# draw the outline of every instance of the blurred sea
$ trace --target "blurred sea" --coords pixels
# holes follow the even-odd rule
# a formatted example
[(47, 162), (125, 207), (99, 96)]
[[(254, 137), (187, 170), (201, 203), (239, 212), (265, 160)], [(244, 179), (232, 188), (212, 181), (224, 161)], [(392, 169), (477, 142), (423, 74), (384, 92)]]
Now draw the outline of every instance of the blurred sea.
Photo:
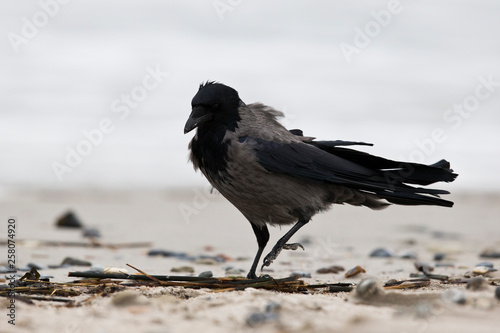
[[(374, 147), (361, 149), (377, 155), (432, 163), (442, 158), (448, 159), (460, 176), (454, 184), (444, 188), (480, 191), (500, 190), (500, 3), (496, 1), (339, 1), (331, 2), (313, 1), (288, 3), (273, 1), (117, 1), (71, 1), (42, 0), (3, 2), (0, 6), (0, 141), (1, 163), (0, 182), (4, 187), (45, 188), (174, 188), (206, 184), (187, 161), (187, 145), (193, 134), (183, 135), (184, 123), (190, 112), (190, 102), (202, 80), (216, 80), (234, 87), (246, 103), (259, 101), (284, 111), (287, 116), (282, 122), (289, 128), (301, 128), (308, 135), (324, 139), (360, 140), (375, 143)], [(87, 155), (60, 174), (60, 181), (54, 171), (54, 164), (67, 165), (68, 152), (79, 148)], [(342, 50), (342, 46), (357, 47), (348, 60)], [(94, 131), (104, 122), (108, 131), (100, 136)], [(88, 146), (84, 132), (91, 136), (96, 144)], [(488, 88), (480, 83), (493, 81)]]

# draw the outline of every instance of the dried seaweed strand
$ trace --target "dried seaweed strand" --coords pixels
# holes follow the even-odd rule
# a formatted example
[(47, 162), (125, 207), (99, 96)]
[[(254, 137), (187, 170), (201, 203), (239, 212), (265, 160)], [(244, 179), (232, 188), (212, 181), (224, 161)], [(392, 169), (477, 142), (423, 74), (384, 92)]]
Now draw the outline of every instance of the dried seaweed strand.
[(203, 288), (233, 290), (241, 290), (247, 288), (259, 288), (297, 291), (298, 288), (306, 286), (303, 280), (299, 280), (296, 276), (279, 279), (275, 279), (269, 276), (265, 276), (257, 279), (235, 278), (204, 278), (183, 276), (150, 275), (141, 270), (129, 265), (127, 265), (144, 275), (113, 274), (86, 272), (69, 272), (67, 276), (89, 278), (100, 278), (151, 281), (151, 280), (164, 286), (175, 286), (193, 288)]

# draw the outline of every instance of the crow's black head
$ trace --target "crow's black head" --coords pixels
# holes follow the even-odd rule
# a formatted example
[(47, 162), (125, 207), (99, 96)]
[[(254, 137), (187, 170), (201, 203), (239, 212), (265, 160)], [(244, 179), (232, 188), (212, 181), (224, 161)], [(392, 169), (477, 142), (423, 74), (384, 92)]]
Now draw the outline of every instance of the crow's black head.
[(199, 90), (192, 100), (192, 112), (186, 123), (184, 130), (185, 134), (198, 127), (203, 125), (216, 124), (225, 125), (229, 127), (234, 126), (236, 121), (239, 120), (238, 110), (240, 99), (237, 91), (223, 84), (210, 81), (200, 85)]

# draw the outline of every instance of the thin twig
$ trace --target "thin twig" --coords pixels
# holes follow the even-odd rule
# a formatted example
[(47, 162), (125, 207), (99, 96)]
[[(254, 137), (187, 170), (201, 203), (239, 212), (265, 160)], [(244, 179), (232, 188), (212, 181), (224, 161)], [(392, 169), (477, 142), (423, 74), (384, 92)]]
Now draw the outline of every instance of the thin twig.
[(129, 264), (125, 264), (128, 266), (142, 274), (148, 277), (152, 280), (156, 282), (161, 285), (162, 283), (163, 282), (145, 272)]

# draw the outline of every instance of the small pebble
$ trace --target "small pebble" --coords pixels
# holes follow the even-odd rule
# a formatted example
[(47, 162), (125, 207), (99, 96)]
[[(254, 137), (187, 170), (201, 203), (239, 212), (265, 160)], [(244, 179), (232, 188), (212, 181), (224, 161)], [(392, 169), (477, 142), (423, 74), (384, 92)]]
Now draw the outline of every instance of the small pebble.
[(183, 252), (179, 252), (171, 251), (160, 249), (153, 249), (149, 251), (148, 251), (147, 255), (150, 256), (156, 256), (171, 257), (175, 257), (179, 259), (183, 259), (188, 258), (188, 255), (187, 254)]
[(237, 276), (242, 275), (240, 274), (244, 272), (244, 270), (230, 266), (231, 267), (227, 267), (225, 271), (226, 275), (233, 276)]
[(367, 272), (360, 266), (358, 265), (353, 268), (349, 270), (345, 273), (345, 277), (347, 278), (352, 277), (359, 274), (359, 273), (363, 273)]
[(281, 310), (281, 304), (273, 301), (272, 301), (266, 305), (265, 310), (266, 312), (270, 313), (279, 312), (277, 311)]
[(386, 249), (384, 248), (377, 248), (371, 252), (369, 256), (372, 257), (384, 257), (382, 258), (392, 257), (392, 253)]
[(218, 264), (217, 260), (216, 260), (212, 258), (197, 258), (194, 262), (195, 264), (208, 265), (214, 265)]
[(492, 268), (494, 267), (493, 263), (489, 262), (481, 262), (477, 264), (476, 267), (481, 266), (485, 267)]
[(306, 272), (297, 271), (293, 271), (290, 275), (292, 277), (307, 278), (311, 278), (311, 274)]
[(69, 211), (57, 219), (56, 224), (57, 227), (62, 228), (83, 228), (83, 225), (75, 214), (71, 211)]
[(435, 267), (439, 267), (452, 268), (456, 266), (452, 263), (446, 262), (439, 262), (435, 264)]
[(483, 266), (476, 266), (472, 271), (473, 274), (478, 275), (484, 275), (488, 273), (496, 271), (497, 270), (489, 267)]
[(197, 257), (197, 261), (199, 259), (204, 260), (202, 259), (207, 259), (212, 260), (219, 263), (222, 263), (226, 261), (224, 257), (222, 256), (214, 256), (204, 255), (200, 255)]
[(417, 244), (417, 240), (412, 238), (408, 239), (407, 239), (403, 241), (404, 244), (412, 246)]
[(462, 236), (458, 233), (443, 231), (434, 231), (433, 230), (432, 235), (434, 238), (445, 239), (456, 240), (460, 238)]
[(71, 257), (68, 257), (64, 258), (61, 264), (61, 266), (65, 265), (76, 266), (91, 266), (91, 263), (88, 261), (82, 260), (75, 258)]
[(66, 228), (83, 228), (83, 224), (81, 222), (77, 217), (72, 211), (69, 211), (57, 219), (56, 224), (57, 227)]
[(500, 258), (500, 251), (497, 250), (492, 248), (488, 248), (482, 251), (480, 255), (481, 258), (493, 258), (497, 259)]
[(495, 296), (499, 301), (500, 299), (500, 286), (497, 286), (495, 290)]
[(341, 271), (345, 271), (344, 267), (335, 265), (333, 266), (332, 266), (321, 268), (316, 271), (316, 273), (320, 274), (324, 274), (333, 273), (335, 274)]
[(446, 302), (450, 303), (465, 304), (466, 302), (466, 297), (465, 293), (461, 290), (456, 288), (452, 288), (447, 290), (441, 294), (441, 299)]
[(424, 273), (424, 274), (428, 274), (434, 270), (434, 269), (430, 264), (422, 262), (415, 262), (414, 265), (417, 270)]
[(483, 290), (487, 287), (487, 282), (484, 278), (479, 276), (480, 277), (474, 277), (469, 279), (466, 285), (466, 288), (474, 291)]
[(405, 251), (398, 253), (397, 257), (403, 259), (411, 259), (416, 260), (417, 258), (417, 254), (415, 252), (411, 251)]
[(219, 262), (225, 262), (234, 260), (233, 257), (231, 257), (225, 254), (221, 253), (218, 253), (214, 258)]
[(98, 229), (94, 228), (85, 228), (83, 231), (83, 237), (92, 238), (100, 238), (101, 236), (100, 232)]
[(373, 297), (381, 293), (382, 291), (376, 279), (370, 278), (365, 278), (358, 284), (356, 288), (356, 295), (363, 299), (368, 299)]
[(263, 324), (275, 321), (279, 318), (278, 317), (275, 313), (259, 312), (255, 312), (250, 314), (246, 321), (246, 324), (251, 327), (257, 327), (263, 325)]
[(171, 272), (181, 273), (194, 273), (195, 270), (194, 269), (192, 266), (177, 266), (179, 267), (175, 267), (171, 268)]
[(213, 272), (211, 271), (205, 271), (201, 273), (197, 276), (199, 277), (204, 278), (209, 278), (213, 277)]
[(446, 254), (442, 253), (435, 253), (433, 259), (435, 261), (439, 261), (443, 260), (446, 256)]
[(248, 317), (246, 322), (248, 326), (253, 327), (259, 326), (265, 323), (271, 322), (277, 320), (279, 315), (279, 311), (281, 310), (281, 306), (278, 302), (270, 301), (266, 306), (264, 312), (254, 312)]

